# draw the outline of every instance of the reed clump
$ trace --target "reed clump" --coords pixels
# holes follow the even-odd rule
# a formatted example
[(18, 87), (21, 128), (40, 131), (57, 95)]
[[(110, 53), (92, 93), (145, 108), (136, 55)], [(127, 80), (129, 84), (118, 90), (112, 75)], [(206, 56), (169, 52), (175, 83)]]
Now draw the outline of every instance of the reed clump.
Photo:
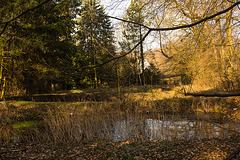
[[(108, 91), (108, 95), (112, 95), (115, 96), (102, 101), (65, 102), (18, 102), (14, 101), (2, 102), (0, 106), (0, 125), (0, 139), (3, 143), (15, 140), (13, 136), (16, 132), (20, 140), (40, 142), (59, 143), (73, 143), (83, 141), (85, 140), (90, 141), (98, 140), (113, 139), (113, 130), (111, 130), (112, 124), (118, 122), (120, 126), (125, 126), (125, 130), (131, 130), (131, 136), (140, 140), (144, 139), (139, 132), (144, 132), (136, 128), (129, 127), (133, 121), (136, 125), (143, 125), (144, 120), (148, 117), (160, 120), (159, 115), (189, 114), (194, 115), (200, 113), (212, 113), (232, 119), (240, 119), (239, 108), (240, 100), (237, 98), (205, 98), (201, 97), (197, 98), (191, 97), (184, 97), (174, 90), (163, 91), (162, 89), (155, 86), (154, 88), (149, 87), (145, 89), (133, 88), (134, 89), (125, 88), (120, 95), (113, 91)], [(28, 127), (14, 127), (15, 122), (27, 122), (29, 121), (39, 121), (42, 123), (36, 123)], [(115, 133), (119, 130), (115, 128)], [(113, 95), (109, 92), (114, 92)], [(104, 96), (104, 89), (102, 95)]]
[[(108, 129), (112, 127), (111, 124), (124, 119), (134, 119), (138, 118), (141, 114), (137, 109), (138, 104), (132, 104), (125, 102), (111, 103), (107, 103), (103, 102), (98, 104), (92, 103), (85, 103), (85, 105), (79, 107), (78, 105), (72, 106), (60, 105), (62, 106), (49, 107), (47, 112), (42, 116), (45, 125), (36, 127), (30, 132), (33, 141), (46, 141), (55, 143), (78, 142), (84, 140), (111, 139), (112, 132)], [(42, 132), (44, 129), (44, 133), (40, 135), (38, 133)]]

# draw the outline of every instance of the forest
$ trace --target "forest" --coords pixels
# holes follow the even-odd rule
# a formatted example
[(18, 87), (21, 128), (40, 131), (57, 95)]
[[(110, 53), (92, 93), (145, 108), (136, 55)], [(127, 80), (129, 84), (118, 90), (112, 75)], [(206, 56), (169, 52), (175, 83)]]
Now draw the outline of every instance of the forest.
[[(225, 91), (239, 90), (239, 15), (238, 2), (222, 1), (152, 1), (132, 1), (122, 17), (114, 17), (106, 14), (103, 5), (97, 1), (45, 1), (41, 2), (33, 1), (1, 1), (1, 67), (0, 71), (1, 91), (1, 98), (22, 95), (28, 95), (50, 91), (55, 88), (68, 89), (112, 87), (151, 84), (162, 84), (165, 76), (174, 75), (182, 75), (181, 83), (194, 84), (207, 88)], [(168, 64), (164, 69), (155, 63), (145, 64), (146, 57), (145, 52), (152, 49), (147, 46), (154, 40), (161, 52)], [(119, 20), (118, 26), (114, 28), (111, 19)]]
[[(44, 159), (88, 159), (123, 159), (239, 159), (240, 107), (240, 28), (240, 0), (80, 0), (0, 0), (0, 6), (0, 139), (0, 159), (38, 158), (42, 154)], [(64, 146), (65, 145), (72, 149), (67, 151)]]

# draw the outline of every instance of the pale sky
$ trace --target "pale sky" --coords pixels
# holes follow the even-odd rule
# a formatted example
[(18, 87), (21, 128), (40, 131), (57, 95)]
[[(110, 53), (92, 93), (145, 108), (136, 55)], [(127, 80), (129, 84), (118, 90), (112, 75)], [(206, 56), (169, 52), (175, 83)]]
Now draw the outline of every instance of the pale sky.
[(130, 4), (131, 0), (101, 0), (101, 4), (103, 4), (106, 12), (108, 13), (108, 15), (119, 17), (122, 17), (123, 16), (125, 11), (128, 7)]
[[(123, 18), (124, 14), (131, 2), (131, 0), (101, 0), (101, 4), (103, 4), (106, 12), (109, 16), (115, 16), (113, 17)], [(159, 48), (159, 42), (155, 41), (151, 35), (149, 35), (146, 39), (144, 43), (144, 51), (146, 51), (152, 49)], [(121, 31), (122, 33), (120, 26), (121, 21), (115, 20), (112, 19), (112, 24), (115, 29), (115, 36), (117, 41), (121, 41)]]

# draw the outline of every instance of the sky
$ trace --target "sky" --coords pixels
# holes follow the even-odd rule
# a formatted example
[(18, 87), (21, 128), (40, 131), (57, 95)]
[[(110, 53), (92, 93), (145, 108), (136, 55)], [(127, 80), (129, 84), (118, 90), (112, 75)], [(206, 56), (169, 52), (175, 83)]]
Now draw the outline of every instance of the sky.
[[(113, 17), (123, 18), (125, 13), (125, 12), (130, 4), (131, 0), (101, 0), (101, 4), (104, 5), (104, 8), (106, 12), (109, 16), (115, 16)], [(114, 27), (115, 31), (116, 42), (117, 41), (121, 41), (121, 32), (122, 34), (121, 27), (121, 21), (115, 20), (116, 19), (111, 19), (113, 27)], [(118, 43), (115, 44), (118, 46)]]
[[(131, 0), (101, 0), (101, 4), (104, 5), (104, 8), (106, 12), (108, 15), (120, 18), (123, 18), (125, 14), (125, 12), (129, 6), (131, 2)], [(155, 41), (152, 35), (149, 35), (146, 39), (144, 43), (144, 51), (150, 50), (153, 49), (159, 48), (159, 42)], [(112, 19), (112, 23), (114, 28), (115, 28), (115, 33), (116, 41), (121, 41), (121, 38), (123, 37), (120, 36), (122, 31), (121, 30), (120, 25), (121, 21), (116, 20)]]
[[(104, 6), (104, 8), (106, 12), (109, 16), (115, 16), (113, 17), (123, 18), (125, 14), (125, 12), (130, 4), (131, 0), (101, 0), (101, 4), (105, 5)], [(111, 18), (112, 24), (116, 30), (119, 30), (120, 28), (120, 24), (121, 22), (117, 20), (113, 19), (112, 20)]]
[(103, 4), (106, 12), (108, 13), (108, 15), (119, 17), (122, 17), (123, 16), (125, 11), (128, 7), (130, 4), (131, 0), (101, 0), (101, 4)]

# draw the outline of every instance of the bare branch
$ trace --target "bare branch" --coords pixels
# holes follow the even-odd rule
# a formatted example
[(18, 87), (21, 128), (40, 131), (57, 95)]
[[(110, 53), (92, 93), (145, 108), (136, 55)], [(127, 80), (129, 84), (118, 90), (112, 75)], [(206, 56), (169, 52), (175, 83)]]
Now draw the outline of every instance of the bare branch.
[(240, 3), (240, 1), (239, 1), (235, 3), (226, 9), (219, 12), (217, 12), (217, 13), (202, 19), (194, 23), (186, 25), (179, 26), (167, 28), (150, 28), (151, 30), (156, 31), (163, 31), (176, 30), (184, 28), (189, 28), (197, 25), (201, 23), (211, 19), (217, 16), (225, 13), (233, 9), (234, 7), (239, 5)]
[(161, 31), (159, 31), (160, 37), (160, 47), (162, 55), (167, 58), (170, 59), (172, 58), (172, 56), (170, 57), (166, 54), (165, 53), (163, 50), (162, 43), (162, 37), (161, 39), (162, 35), (161, 37)]
[(46, 0), (37, 5), (24, 11), (18, 15), (13, 18), (6, 21), (0, 22), (0, 24), (9, 23), (13, 21), (27, 13), (36, 9), (48, 2), (53, 0)]
[(137, 22), (126, 20), (116, 17), (110, 16), (106, 16), (106, 17), (118, 20), (123, 22), (135, 24), (146, 28), (149, 29), (151, 28), (147, 26), (139, 23)]
[(4, 26), (0, 34), (0, 36), (3, 34), (7, 27), (9, 23), (13, 21), (27, 13), (36, 9), (48, 2), (53, 0), (46, 0), (41, 3), (35, 6), (24, 11), (18, 15), (13, 18), (6, 21), (4, 21), (0, 22), (0, 24), (4, 24)]
[(187, 25), (178, 26), (174, 27), (164, 28), (151, 28), (142, 24), (136, 22), (130, 21), (115, 17), (111, 16), (107, 16), (107, 17), (118, 20), (125, 22), (135, 24), (144, 27), (148, 29), (148, 31), (140, 42), (135, 45), (131, 50), (124, 54), (120, 56), (116, 57), (115, 57), (104, 62), (100, 64), (93, 66), (88, 66), (77, 68), (74, 69), (89, 69), (98, 67), (108, 63), (114, 60), (120, 59), (120, 58), (124, 57), (129, 54), (141, 44), (150, 33), (152, 31), (165, 31), (176, 30), (184, 28), (189, 28), (197, 25), (201, 23), (211, 19), (217, 16), (225, 13), (231, 10), (235, 7), (239, 5), (240, 3), (240, 1), (239, 1), (233, 4), (229, 7), (228, 8), (217, 13), (202, 19), (194, 23)]
[(0, 34), (0, 36), (3, 34), (6, 29), (8, 25), (8, 23), (5, 23), (5, 24)]
[(93, 66), (88, 66), (77, 68), (74, 69), (89, 69), (99, 67), (110, 62), (121, 58), (124, 57), (129, 54), (141, 44), (149, 34), (150, 34), (151, 30), (148, 30), (148, 31), (144, 36), (141, 41), (136, 44), (131, 50), (124, 54), (120, 56), (116, 57), (115, 57), (104, 62), (100, 64)]
[(130, 21), (125, 20), (120, 18), (109, 16), (107, 17), (119, 20), (124, 22), (136, 24), (140, 26), (142, 26), (149, 29), (153, 31), (163, 31), (176, 30), (184, 28), (189, 28), (197, 25), (201, 23), (211, 19), (217, 16), (225, 13), (231, 10), (235, 7), (239, 5), (240, 3), (240, 1), (237, 2), (233, 4), (229, 7), (228, 8), (210, 16), (204, 18), (194, 23), (186, 25), (179, 26), (166, 28), (151, 28), (142, 24), (136, 22)]

